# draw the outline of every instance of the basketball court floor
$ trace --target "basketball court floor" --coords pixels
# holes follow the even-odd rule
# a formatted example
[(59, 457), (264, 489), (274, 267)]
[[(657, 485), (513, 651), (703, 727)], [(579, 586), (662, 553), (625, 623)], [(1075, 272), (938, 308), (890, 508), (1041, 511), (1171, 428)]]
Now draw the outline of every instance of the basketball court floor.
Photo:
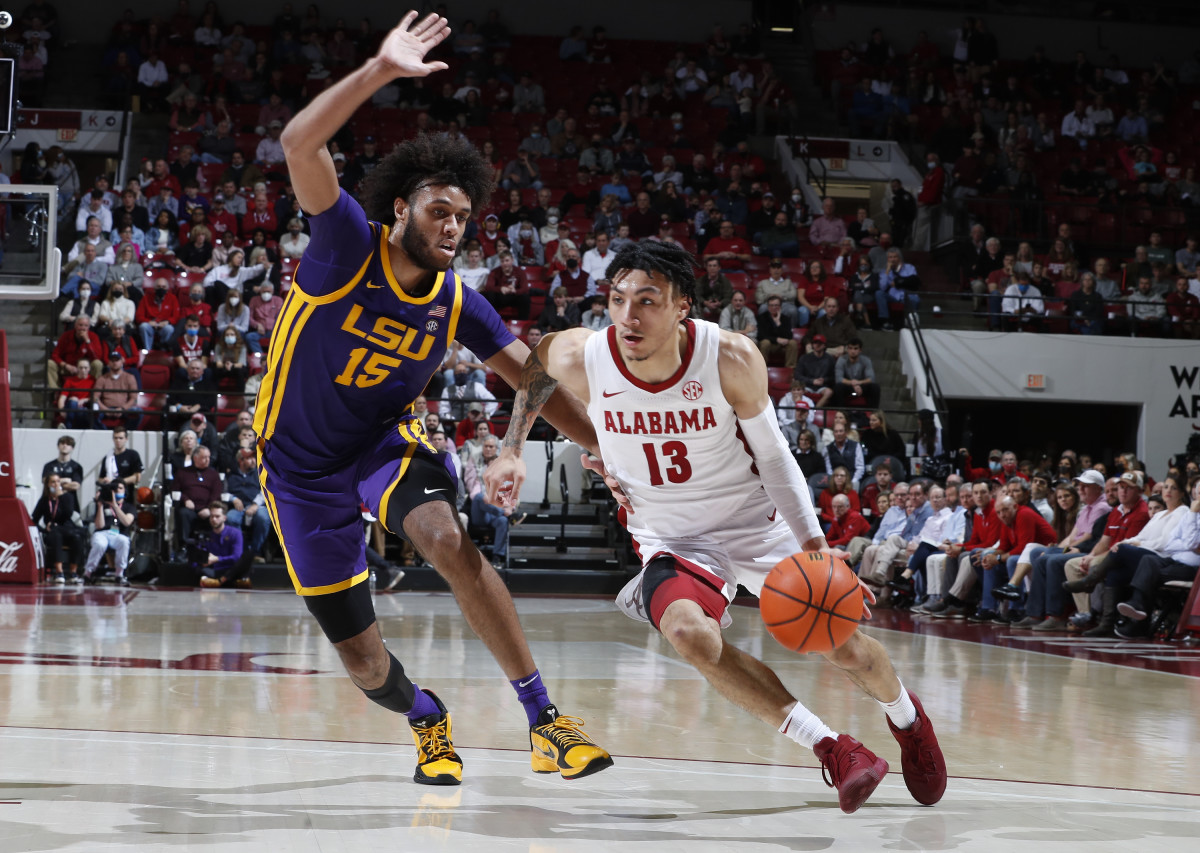
[(859, 813), (842, 815), (813, 755), (726, 703), (656, 635), (599, 598), (528, 597), (517, 601), (536, 659), (560, 708), (586, 718), (586, 730), (615, 755), (615, 767), (576, 783), (530, 773), (525, 718), (510, 687), (447, 595), (408, 593), (376, 597), (383, 633), (417, 682), (437, 690), (452, 710), (454, 739), (466, 765), (460, 788), (428, 788), (411, 783), (414, 750), (406, 725), (367, 701), (342, 673), (334, 654), (297, 597), (285, 592), (0, 588), (0, 853), (61, 850), (268, 851), (721, 851), (898, 850), (1015, 851), (1200, 851), (1200, 649), (1016, 635), (998, 627), (915, 621), (882, 611), (868, 630), (888, 647), (905, 684), (920, 696), (939, 733), (951, 776), (945, 799), (931, 809), (912, 802), (899, 773), (899, 754), (880, 709), (820, 658), (795, 656), (773, 643), (753, 608), (735, 608), (730, 641), (767, 661), (805, 702), (835, 729), (851, 733), (888, 760), (893, 770)]

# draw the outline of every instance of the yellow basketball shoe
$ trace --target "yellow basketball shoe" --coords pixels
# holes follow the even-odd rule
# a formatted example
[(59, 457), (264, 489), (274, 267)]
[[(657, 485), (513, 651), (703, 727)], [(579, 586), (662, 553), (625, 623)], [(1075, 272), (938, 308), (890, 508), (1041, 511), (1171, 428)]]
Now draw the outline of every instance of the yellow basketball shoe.
[(417, 766), (413, 776), (416, 783), (428, 785), (460, 785), (462, 776), (462, 761), (455, 752), (451, 740), (451, 718), (443, 703), (430, 690), (423, 690), (435, 703), (439, 710), (439, 714), (432, 714), (410, 723), (417, 751)]
[(559, 772), (564, 779), (577, 779), (593, 774), (613, 765), (613, 761), (607, 751), (595, 744), (582, 729), (583, 720), (577, 717), (560, 715), (556, 707), (551, 704), (541, 711), (535, 724), (530, 728), (531, 766), (534, 772), (541, 773)]

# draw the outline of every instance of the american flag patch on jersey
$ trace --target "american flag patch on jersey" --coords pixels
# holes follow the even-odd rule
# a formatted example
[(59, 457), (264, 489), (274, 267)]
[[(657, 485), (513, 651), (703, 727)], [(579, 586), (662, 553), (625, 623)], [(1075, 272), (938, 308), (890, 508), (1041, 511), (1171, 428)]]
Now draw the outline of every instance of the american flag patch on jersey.
[(444, 305), (438, 305), (430, 310), (428, 316), (433, 317), (445, 317), (447, 313), (447, 307)]

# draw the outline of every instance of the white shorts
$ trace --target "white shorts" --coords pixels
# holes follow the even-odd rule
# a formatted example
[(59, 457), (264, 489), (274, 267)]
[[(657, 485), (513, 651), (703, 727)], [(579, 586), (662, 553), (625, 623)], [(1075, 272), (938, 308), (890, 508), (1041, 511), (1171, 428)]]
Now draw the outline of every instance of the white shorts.
[[(779, 519), (775, 506), (762, 489), (710, 534), (682, 539), (663, 538), (643, 530), (631, 531), (636, 552), (642, 561), (643, 570), (624, 587), (617, 597), (616, 604), (626, 615), (637, 620), (649, 622), (642, 593), (642, 584), (646, 566), (657, 557), (668, 555), (680, 558), (688, 568), (720, 590), (728, 603), (733, 601), (739, 584), (754, 595), (759, 594), (767, 575), (778, 562), (803, 550), (786, 522)], [(732, 621), (727, 609), (721, 617), (721, 627), (727, 627)], [(703, 512), (701, 506), (692, 510)]]

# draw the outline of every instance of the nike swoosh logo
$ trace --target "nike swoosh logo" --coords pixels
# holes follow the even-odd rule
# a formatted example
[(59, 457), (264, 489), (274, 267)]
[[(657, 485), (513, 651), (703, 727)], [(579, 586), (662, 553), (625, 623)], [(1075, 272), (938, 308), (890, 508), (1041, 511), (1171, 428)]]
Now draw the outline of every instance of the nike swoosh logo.
[(447, 490), (443, 488), (435, 489), (431, 490), (425, 487), (424, 492), (426, 495), (435, 493), (443, 491)]
[(775, 520), (777, 512), (776, 508), (768, 517), (768, 521), (774, 522), (773, 521)]
[(602, 392), (602, 396), (606, 398), (612, 397), (626, 392), (623, 389), (622, 391), (612, 392), (608, 392), (606, 391)]
[(366, 286), (369, 289), (382, 289), (383, 286), (376, 284), (368, 282)]
[(525, 681), (519, 681), (518, 684), (519, 687), (524, 687), (529, 685), (535, 680), (537, 676), (535, 676)]

